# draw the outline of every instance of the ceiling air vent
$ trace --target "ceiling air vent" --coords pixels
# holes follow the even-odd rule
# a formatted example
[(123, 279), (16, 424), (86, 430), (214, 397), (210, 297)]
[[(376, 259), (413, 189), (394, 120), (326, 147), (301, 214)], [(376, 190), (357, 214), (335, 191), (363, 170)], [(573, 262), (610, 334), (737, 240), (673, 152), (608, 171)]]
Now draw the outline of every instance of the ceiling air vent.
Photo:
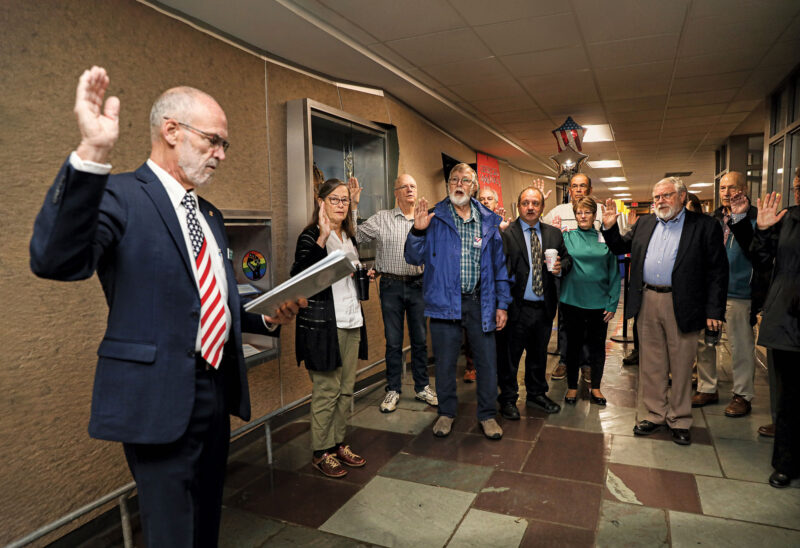
[(689, 171), (690, 172), (669, 172), (665, 173), (664, 177), (666, 178), (671, 177), (675, 177), (679, 178), (691, 176), (693, 172)]

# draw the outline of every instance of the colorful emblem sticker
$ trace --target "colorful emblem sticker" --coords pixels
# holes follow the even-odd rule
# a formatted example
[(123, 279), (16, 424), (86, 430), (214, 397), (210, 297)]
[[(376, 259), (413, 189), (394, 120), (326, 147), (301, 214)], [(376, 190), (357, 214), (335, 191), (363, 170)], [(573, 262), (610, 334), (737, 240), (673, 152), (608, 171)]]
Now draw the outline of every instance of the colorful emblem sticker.
[(247, 278), (254, 281), (262, 278), (266, 272), (266, 260), (263, 254), (255, 250), (250, 250), (244, 256), (242, 266), (243, 271)]

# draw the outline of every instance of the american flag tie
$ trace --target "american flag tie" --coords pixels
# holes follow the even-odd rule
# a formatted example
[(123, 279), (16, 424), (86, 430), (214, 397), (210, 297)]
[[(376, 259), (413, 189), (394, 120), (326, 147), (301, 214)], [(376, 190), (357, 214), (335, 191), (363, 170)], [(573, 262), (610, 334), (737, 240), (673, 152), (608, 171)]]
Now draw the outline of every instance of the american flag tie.
[(188, 229), (196, 264), (201, 300), (201, 316), (200, 320), (201, 338), (201, 357), (216, 369), (220, 365), (227, 327), (223, 300), (212, 269), (211, 258), (203, 231), (197, 219), (195, 197), (187, 192), (181, 202), (186, 209)]

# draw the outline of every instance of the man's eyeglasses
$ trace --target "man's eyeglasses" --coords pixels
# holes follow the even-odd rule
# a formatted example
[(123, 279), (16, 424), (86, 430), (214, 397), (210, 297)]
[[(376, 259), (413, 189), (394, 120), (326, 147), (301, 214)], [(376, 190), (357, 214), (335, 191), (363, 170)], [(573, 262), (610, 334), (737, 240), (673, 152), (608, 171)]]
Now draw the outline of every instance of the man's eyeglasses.
[(347, 198), (341, 198), (333, 196), (328, 196), (327, 198), (330, 203), (335, 206), (340, 204), (340, 203), (345, 206), (349, 205), (351, 199)]
[(453, 177), (448, 180), (449, 186), (468, 186), (473, 183), (473, 179), (468, 177), (459, 178), (457, 177)]
[(678, 193), (673, 191), (673, 192), (655, 195), (653, 195), (653, 202), (657, 202), (663, 200), (668, 200), (672, 198), (673, 196), (677, 194)]
[[(230, 143), (226, 140), (217, 134), (211, 134), (203, 131), (188, 124), (175, 120), (179, 125), (188, 129), (208, 140), (212, 148), (221, 147), (225, 153), (228, 150)], [(168, 117), (164, 117), (164, 119), (169, 119)]]
[(585, 184), (570, 184), (570, 189), (588, 189), (589, 187), (589, 185)]

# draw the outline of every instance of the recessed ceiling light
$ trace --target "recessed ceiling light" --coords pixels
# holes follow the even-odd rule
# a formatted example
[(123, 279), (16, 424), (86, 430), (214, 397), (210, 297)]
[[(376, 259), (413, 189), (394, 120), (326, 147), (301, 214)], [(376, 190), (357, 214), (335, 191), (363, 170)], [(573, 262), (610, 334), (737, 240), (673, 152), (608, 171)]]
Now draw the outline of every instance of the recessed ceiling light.
[(589, 161), (587, 162), (590, 167), (594, 169), (615, 168), (619, 168), (623, 164), (618, 160), (598, 160), (596, 161)]
[(714, 183), (708, 182), (697, 182), (699, 183), (694, 183), (689, 185), (689, 188), (709, 187), (714, 185)]
[(618, 176), (616, 177), (608, 177), (600, 178), (600, 181), (605, 182), (622, 182), (627, 180), (626, 177), (622, 177)]
[(595, 142), (610, 141), (614, 140), (610, 125), (606, 124), (600, 125), (588, 125), (584, 126), (586, 129), (583, 140), (584, 143)]
[(610, 187), (609, 190), (614, 191), (624, 191), (629, 190), (629, 187), (625, 186), (617, 186), (613, 187)]

